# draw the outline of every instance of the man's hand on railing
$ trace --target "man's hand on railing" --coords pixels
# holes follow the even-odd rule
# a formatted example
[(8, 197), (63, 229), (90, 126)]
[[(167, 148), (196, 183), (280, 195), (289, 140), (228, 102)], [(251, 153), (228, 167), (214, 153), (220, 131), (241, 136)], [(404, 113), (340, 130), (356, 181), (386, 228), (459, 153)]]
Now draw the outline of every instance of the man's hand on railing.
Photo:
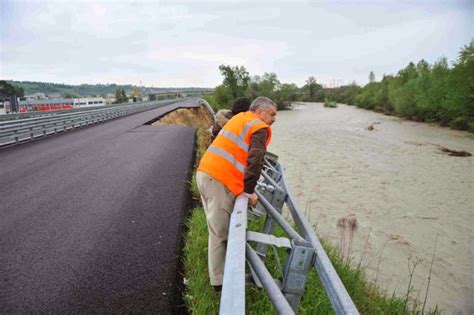
[(249, 205), (252, 207), (256, 206), (258, 199), (258, 198), (255, 192), (251, 194), (245, 193), (246, 196), (249, 200)]

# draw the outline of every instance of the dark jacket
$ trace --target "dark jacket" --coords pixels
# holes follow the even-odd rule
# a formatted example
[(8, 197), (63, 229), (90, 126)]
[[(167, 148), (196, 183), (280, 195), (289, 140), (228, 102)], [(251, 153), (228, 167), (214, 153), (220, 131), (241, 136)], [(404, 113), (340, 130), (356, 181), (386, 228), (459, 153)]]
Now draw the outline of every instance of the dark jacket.
[(249, 194), (253, 193), (258, 180), (259, 179), (264, 162), (264, 158), (266, 151), (266, 143), (268, 136), (268, 132), (265, 128), (259, 130), (253, 134), (250, 139), (249, 151), (247, 159), (247, 165), (244, 176), (244, 192)]

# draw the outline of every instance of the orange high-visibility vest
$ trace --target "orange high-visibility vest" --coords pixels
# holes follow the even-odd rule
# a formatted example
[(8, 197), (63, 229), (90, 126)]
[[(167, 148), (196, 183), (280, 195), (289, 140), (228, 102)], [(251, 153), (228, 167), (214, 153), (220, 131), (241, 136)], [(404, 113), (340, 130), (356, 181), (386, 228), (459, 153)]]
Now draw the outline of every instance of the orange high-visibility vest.
[(227, 122), (204, 154), (199, 165), (198, 170), (206, 173), (210, 176), (224, 185), (236, 196), (243, 192), (244, 184), (244, 176), (246, 167), (251, 134), (265, 127), (268, 131), (267, 147), (270, 142), (272, 134), (270, 126), (265, 123), (252, 112), (248, 111), (236, 115)]

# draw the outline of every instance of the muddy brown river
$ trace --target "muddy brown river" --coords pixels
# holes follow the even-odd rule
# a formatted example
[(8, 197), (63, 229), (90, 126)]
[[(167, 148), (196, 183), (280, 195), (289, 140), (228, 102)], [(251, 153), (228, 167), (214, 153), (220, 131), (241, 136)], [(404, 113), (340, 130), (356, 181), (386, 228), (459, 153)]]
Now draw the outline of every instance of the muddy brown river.
[[(439, 306), (446, 314), (474, 314), (474, 271), (473, 267), (474, 227), (474, 182), (473, 157), (454, 157), (440, 151), (441, 147), (474, 153), (474, 135), (428, 124), (409, 121), (341, 104), (336, 108), (325, 108), (319, 103), (298, 103), (294, 110), (278, 112), (277, 121), (273, 126), (274, 136), (269, 150), (280, 156), (280, 161), (286, 170), (286, 177), (300, 207), (307, 215), (319, 235), (337, 246), (351, 258), (352, 264), (364, 266), (369, 279), (375, 282), (389, 294), (406, 295), (411, 272), (413, 275), (410, 296), (424, 301), (436, 239), (437, 243), (427, 298), (427, 307)], [(351, 236), (350, 229), (338, 227), (338, 220), (351, 215), (356, 218), (358, 227)], [(373, 125), (373, 130), (368, 130), (369, 125)]]

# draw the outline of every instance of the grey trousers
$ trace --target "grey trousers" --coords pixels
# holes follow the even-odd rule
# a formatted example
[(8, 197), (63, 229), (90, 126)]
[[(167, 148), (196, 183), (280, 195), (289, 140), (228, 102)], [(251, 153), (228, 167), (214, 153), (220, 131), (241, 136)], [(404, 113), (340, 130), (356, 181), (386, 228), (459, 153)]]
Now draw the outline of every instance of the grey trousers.
[(206, 216), (209, 235), (208, 244), (208, 265), (210, 281), (212, 286), (222, 285), (226, 250), (226, 246), (230, 216), (233, 209), (235, 198), (233, 194), (222, 184), (204, 172), (198, 171), (196, 175), (197, 184), (201, 195), (202, 202)]

